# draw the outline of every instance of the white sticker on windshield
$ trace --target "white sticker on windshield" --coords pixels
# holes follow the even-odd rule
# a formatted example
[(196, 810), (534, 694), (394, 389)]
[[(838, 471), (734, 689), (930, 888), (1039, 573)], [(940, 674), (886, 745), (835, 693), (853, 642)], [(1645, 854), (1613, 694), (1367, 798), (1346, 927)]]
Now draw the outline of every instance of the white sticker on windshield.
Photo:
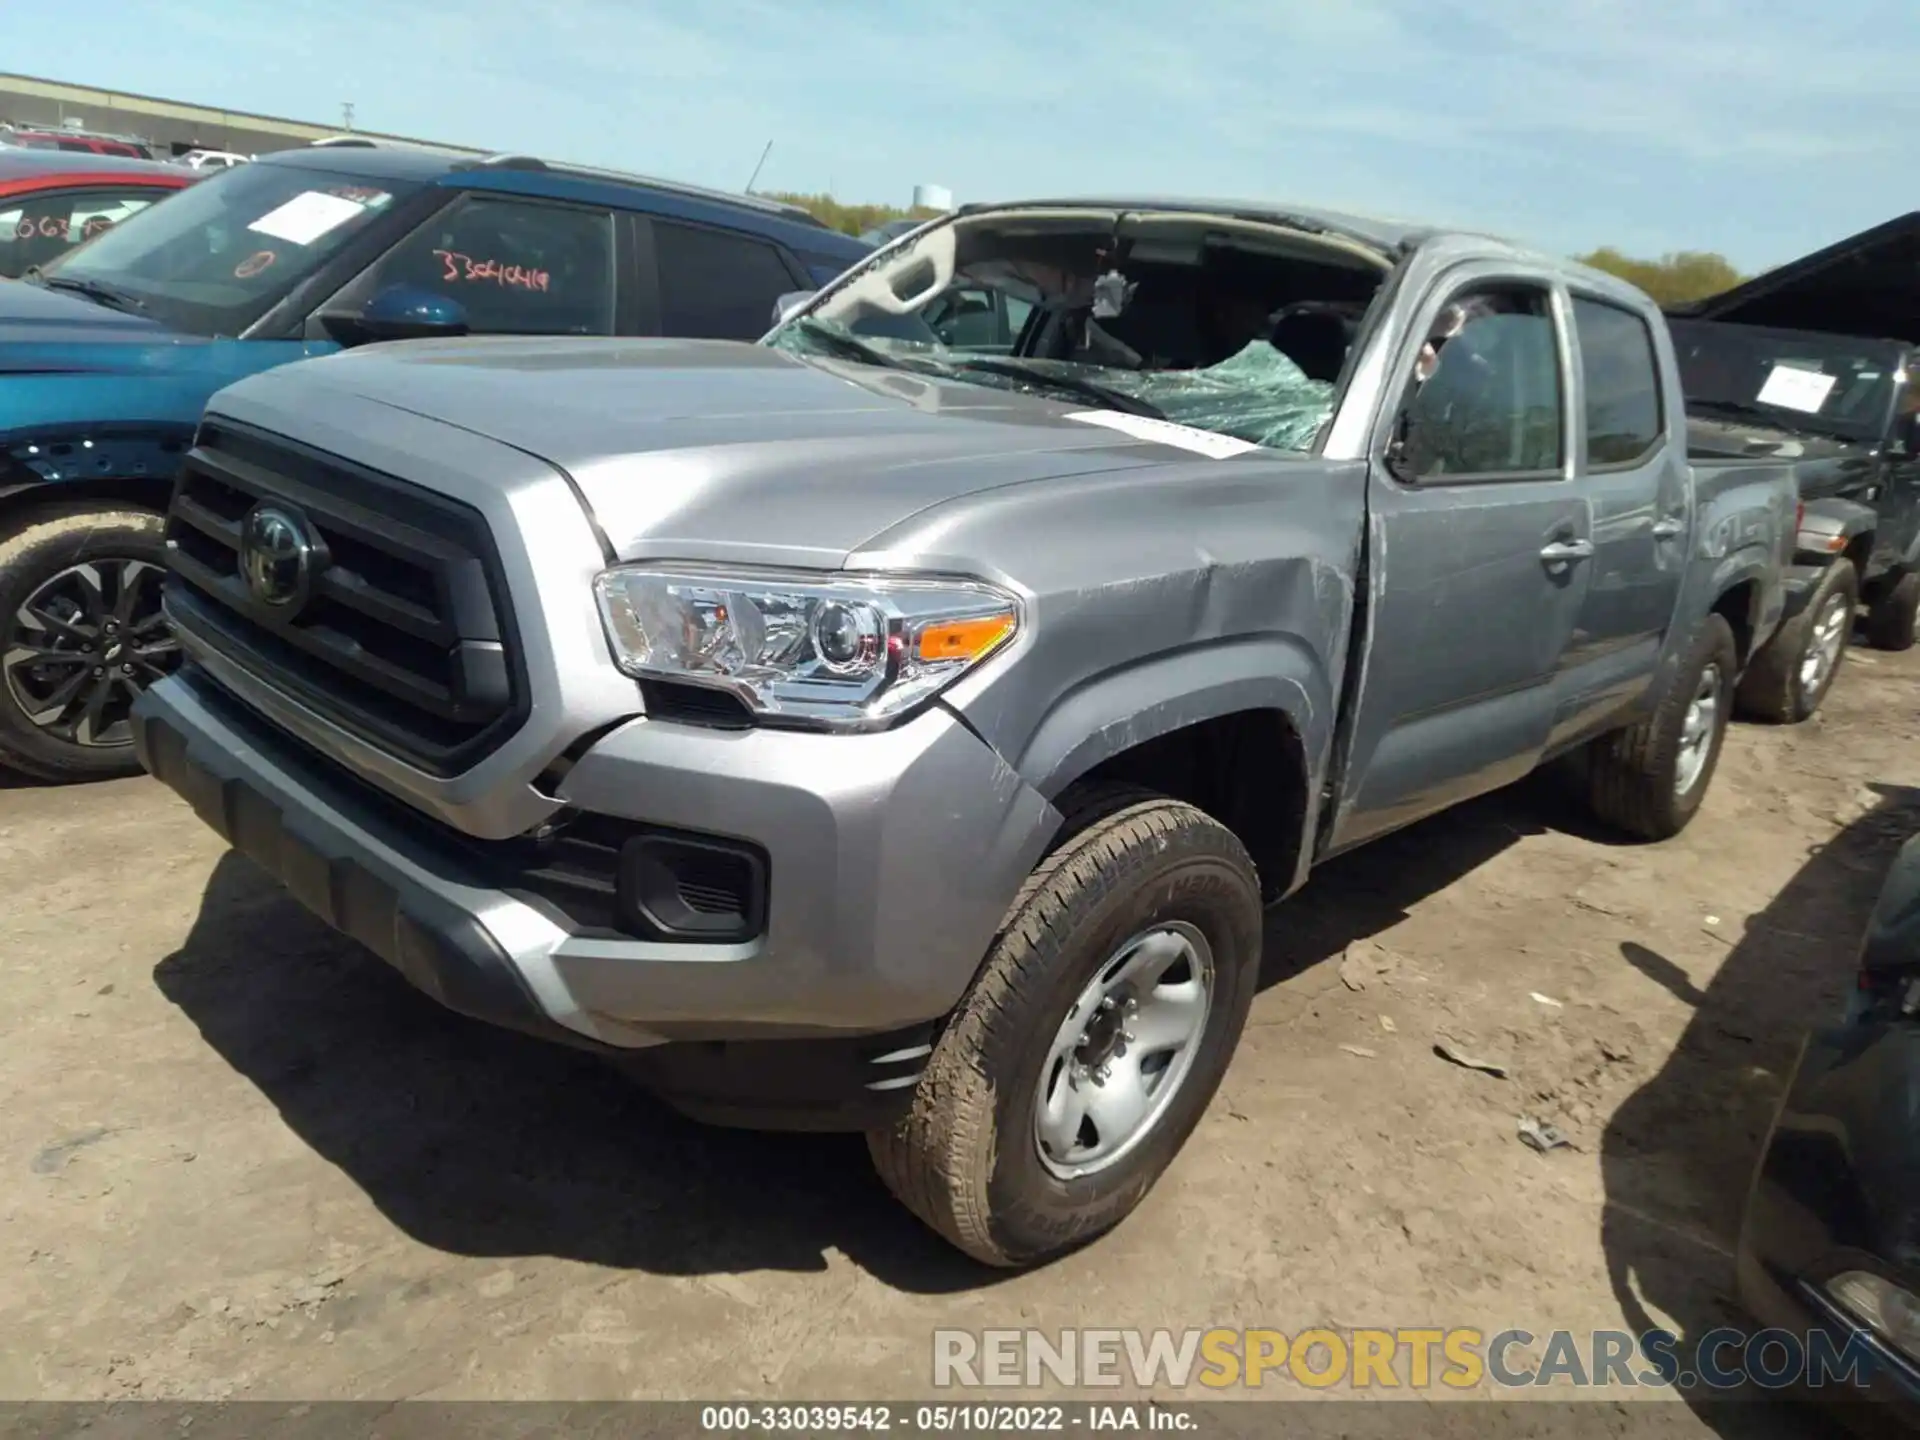
[(1837, 377), (1783, 364), (1775, 364), (1757, 397), (1758, 403), (1809, 413), (1818, 412), (1834, 388)]
[(1114, 430), (1140, 439), (1171, 446), (1218, 459), (1222, 459), (1260, 449), (1258, 445), (1240, 439), (1153, 418), (1114, 411), (1088, 411), (1070, 413), (1065, 418)]
[(251, 223), (247, 229), (278, 239), (304, 246), (364, 213), (364, 206), (357, 201), (318, 191), (306, 191)]

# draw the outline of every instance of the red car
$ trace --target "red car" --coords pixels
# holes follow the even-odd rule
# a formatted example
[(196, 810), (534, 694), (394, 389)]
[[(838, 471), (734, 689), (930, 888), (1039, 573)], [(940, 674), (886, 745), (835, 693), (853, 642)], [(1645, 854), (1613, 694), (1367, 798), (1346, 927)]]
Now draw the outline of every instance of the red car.
[(0, 150), (0, 279), (17, 279), (33, 266), (44, 264), (126, 216), (201, 178), (198, 172), (159, 163), (107, 156), (9, 147)]

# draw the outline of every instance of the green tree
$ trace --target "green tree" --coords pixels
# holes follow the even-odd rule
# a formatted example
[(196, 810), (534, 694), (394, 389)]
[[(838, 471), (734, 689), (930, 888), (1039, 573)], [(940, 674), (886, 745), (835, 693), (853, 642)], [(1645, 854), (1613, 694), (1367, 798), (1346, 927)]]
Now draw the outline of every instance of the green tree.
[(1689, 251), (1670, 253), (1657, 260), (1635, 259), (1612, 247), (1604, 247), (1577, 258), (1583, 263), (1616, 276), (1637, 286), (1662, 306), (1672, 306), (1706, 298), (1740, 284), (1744, 277), (1722, 256), (1716, 253)]
[(765, 197), (802, 207), (831, 229), (856, 236), (887, 221), (910, 216), (917, 219), (932, 218), (940, 212), (922, 208), (904, 208), (881, 204), (849, 204), (829, 195), (779, 192), (767, 192)]

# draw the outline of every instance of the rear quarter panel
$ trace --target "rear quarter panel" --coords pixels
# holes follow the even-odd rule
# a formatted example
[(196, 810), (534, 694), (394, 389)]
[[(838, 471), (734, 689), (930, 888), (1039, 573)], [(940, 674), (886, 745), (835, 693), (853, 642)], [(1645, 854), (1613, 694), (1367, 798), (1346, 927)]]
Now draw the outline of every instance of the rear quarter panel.
[(1734, 586), (1750, 585), (1752, 594), (1746, 610), (1745, 653), (1751, 656), (1775, 631), (1783, 614), (1785, 569), (1792, 563), (1798, 495), (1791, 465), (1779, 462), (1695, 460), (1693, 464), (1696, 513), (1692, 560), (1683, 583), (1675, 645), (1669, 647), (1668, 661), (1684, 648), (1704, 618)]

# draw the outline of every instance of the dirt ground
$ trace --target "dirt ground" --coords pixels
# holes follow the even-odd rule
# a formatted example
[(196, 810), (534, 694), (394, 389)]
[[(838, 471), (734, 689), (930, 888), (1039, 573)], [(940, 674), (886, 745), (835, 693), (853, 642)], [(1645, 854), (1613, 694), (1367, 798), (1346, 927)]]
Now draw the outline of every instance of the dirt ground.
[[(927, 1236), (881, 1191), (858, 1141), (708, 1131), (665, 1113), (595, 1061), (449, 1016), (311, 919), (146, 779), (71, 789), (0, 788), (0, 1016), (0, 1336), (0, 1396), (15, 1398), (911, 1397), (928, 1393), (934, 1326), (1520, 1326), (1535, 1331), (1662, 1323), (1694, 1335), (1732, 1318), (1730, 1254), (1744, 1182), (1803, 1027), (1841, 989), (1885, 862), (1920, 811), (1920, 655), (1853, 654), (1822, 718), (1795, 730), (1735, 727), (1703, 815), (1677, 842), (1636, 848), (1599, 835), (1545, 782), (1491, 797), (1331, 864), (1270, 922), (1268, 983), (1222, 1094), (1176, 1166), (1130, 1223), (1092, 1248), (1032, 1274), (989, 1275)], [(1515, 1139), (1522, 1112), (1563, 1125), (1575, 1146), (1541, 1156)], [(1456, 1067), (1433, 1053), (1436, 1036), (1512, 1067), (1506, 1080)]]

